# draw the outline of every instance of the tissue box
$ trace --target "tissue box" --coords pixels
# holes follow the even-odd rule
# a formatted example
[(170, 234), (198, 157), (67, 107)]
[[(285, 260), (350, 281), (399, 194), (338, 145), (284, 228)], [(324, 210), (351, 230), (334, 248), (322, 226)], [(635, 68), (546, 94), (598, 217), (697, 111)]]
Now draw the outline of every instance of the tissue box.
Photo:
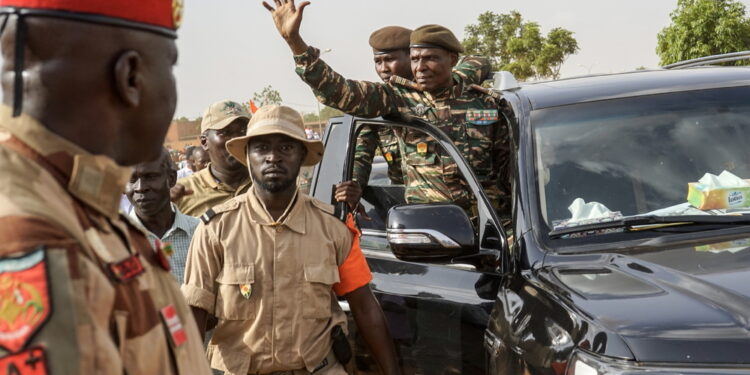
[(689, 183), (688, 195), (687, 198), (688, 202), (697, 208), (702, 210), (721, 209), (733, 208), (750, 207), (750, 187), (711, 187), (698, 183)]

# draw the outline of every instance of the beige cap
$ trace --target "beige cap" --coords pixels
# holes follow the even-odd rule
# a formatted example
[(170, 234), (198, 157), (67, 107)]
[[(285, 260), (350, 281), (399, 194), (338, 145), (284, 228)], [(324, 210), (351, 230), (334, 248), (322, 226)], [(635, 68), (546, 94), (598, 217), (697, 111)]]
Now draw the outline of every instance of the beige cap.
[(233, 122), (238, 119), (244, 119), (248, 122), (252, 116), (245, 110), (243, 106), (236, 102), (229, 100), (223, 100), (212, 104), (206, 109), (203, 115), (201, 123), (201, 133), (211, 129), (214, 130), (219, 130), (224, 128)]
[(302, 166), (309, 166), (317, 164), (322, 158), (324, 150), (322, 142), (318, 140), (308, 140), (305, 135), (303, 120), (301, 115), (295, 110), (289, 107), (276, 105), (268, 105), (260, 108), (256, 111), (249, 123), (247, 129), (246, 136), (234, 138), (226, 142), (226, 148), (231, 155), (247, 166), (247, 144), (250, 138), (263, 135), (276, 134), (282, 134), (294, 139), (301, 141), (307, 149), (307, 154)]

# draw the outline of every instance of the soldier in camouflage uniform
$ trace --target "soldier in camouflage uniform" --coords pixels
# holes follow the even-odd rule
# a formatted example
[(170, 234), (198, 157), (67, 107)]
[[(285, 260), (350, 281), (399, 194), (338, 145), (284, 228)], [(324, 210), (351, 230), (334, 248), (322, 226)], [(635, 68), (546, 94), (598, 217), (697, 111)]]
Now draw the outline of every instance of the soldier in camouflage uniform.
[[(376, 129), (366, 126), (359, 132), (355, 151), (353, 173), (353, 180), (363, 187), (368, 183), (372, 163), (376, 148), (380, 150), (388, 165), (388, 176), (393, 184), (404, 184), (398, 138), (391, 128), (381, 127)], [(370, 35), (369, 43), (373, 50), (376, 71), (385, 84), (389, 84), (391, 77), (396, 76), (411, 80), (413, 76), (409, 56), (410, 37), (412, 30), (397, 26), (388, 26), (377, 30)], [(480, 83), (486, 79), (490, 72), (490, 63), (488, 59), (480, 56), (467, 56), (453, 71), (454, 80), (469, 83)], [(347, 187), (345, 183), (337, 186), (337, 196), (342, 196), (341, 189)], [(360, 195), (354, 195), (356, 198), (349, 202), (352, 206), (356, 205)]]
[[(417, 118), (427, 120), (447, 134), (473, 168), (476, 176), (495, 207), (502, 216), (510, 216), (510, 186), (509, 169), (510, 149), (508, 125), (500, 115), (505, 103), (499, 96), (474, 84), (455, 79), (450, 72), (463, 48), (453, 34), (441, 25), (427, 25), (416, 29), (410, 36), (410, 56), (416, 83), (394, 75), (387, 84), (348, 80), (334, 71), (319, 58), (319, 51), (303, 42), (299, 32), (303, 8), (309, 4), (303, 2), (298, 10), (293, 1), (277, 2), (273, 16), (278, 30), (294, 54), (298, 74), (314, 91), (319, 100), (324, 104), (361, 117), (398, 116), (406, 120)], [(422, 134), (406, 131), (399, 139), (403, 167), (406, 172), (406, 199), (408, 203), (453, 202), (469, 210), (473, 207), (473, 199), (464, 181), (459, 174), (455, 162), (442, 151), (436, 142)]]

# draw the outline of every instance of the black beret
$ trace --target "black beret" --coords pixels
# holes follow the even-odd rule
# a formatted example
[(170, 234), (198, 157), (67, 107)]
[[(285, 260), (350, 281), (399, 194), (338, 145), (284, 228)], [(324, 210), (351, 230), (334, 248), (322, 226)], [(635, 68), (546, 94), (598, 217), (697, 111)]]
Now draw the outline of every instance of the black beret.
[(413, 30), (398, 26), (388, 26), (379, 29), (372, 33), (369, 39), (369, 44), (373, 49), (373, 54), (380, 54), (387, 53), (394, 50), (404, 49), (408, 49), (410, 44), (410, 36)]
[(424, 25), (412, 31), (410, 39), (410, 47), (415, 48), (442, 48), (451, 52), (460, 53), (464, 51), (464, 48), (452, 32), (448, 29), (439, 25)]

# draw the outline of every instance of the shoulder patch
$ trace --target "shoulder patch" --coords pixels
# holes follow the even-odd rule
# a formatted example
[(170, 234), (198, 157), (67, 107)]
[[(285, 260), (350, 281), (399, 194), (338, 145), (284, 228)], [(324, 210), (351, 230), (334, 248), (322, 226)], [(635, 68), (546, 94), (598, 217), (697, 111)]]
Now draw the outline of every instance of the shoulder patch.
[(3, 308), (0, 312), (0, 330), (5, 333), (0, 339), (0, 348), (10, 352), (17, 352), (25, 348), (27, 344), (48, 320), (52, 313), (52, 305), (47, 267), (46, 249), (41, 247), (34, 251), (17, 257), (0, 258), (0, 283), (4, 293)]
[(416, 83), (399, 76), (394, 75), (389, 78), (389, 83), (396, 86), (400, 86), (408, 88), (413, 90), (422, 91), (419, 85)]
[(207, 210), (200, 218), (205, 224), (209, 223), (211, 219), (220, 214), (237, 209), (241, 205), (241, 200), (236, 199), (243, 196), (240, 195), (213, 207)]
[(311, 197), (310, 200), (313, 205), (317, 208), (331, 215), (333, 215), (335, 211), (335, 207), (333, 205), (325, 203), (317, 199)]
[(500, 94), (491, 89), (485, 88), (479, 85), (475, 84), (471, 84), (470, 86), (469, 84), (469, 90), (479, 92), (485, 95), (491, 96), (493, 98), (499, 101), (502, 97)]

